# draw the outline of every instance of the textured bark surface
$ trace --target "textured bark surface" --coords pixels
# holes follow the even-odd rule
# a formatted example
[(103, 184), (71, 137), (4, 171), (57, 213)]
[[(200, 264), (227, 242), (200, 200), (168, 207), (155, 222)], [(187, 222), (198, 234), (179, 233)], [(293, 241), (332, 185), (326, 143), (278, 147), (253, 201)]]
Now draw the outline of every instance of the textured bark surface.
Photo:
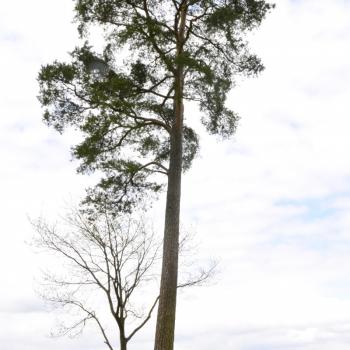
[(176, 305), (178, 259), (179, 225), (180, 202), (181, 188), (181, 157), (180, 159), (182, 145), (181, 142), (181, 130), (178, 130), (172, 137), (172, 166), (169, 167), (169, 176), (166, 211), (164, 240), (163, 253), (162, 276), (161, 280), (160, 297), (158, 309), (158, 314), (155, 346), (155, 350), (169, 350), (173, 349), (175, 321)]
[[(154, 350), (173, 350), (174, 344), (177, 287), (178, 273), (179, 228), (181, 189), (183, 134), (183, 118), (184, 114), (183, 95), (184, 77), (183, 66), (178, 64), (176, 73), (175, 84), (175, 95), (174, 110), (175, 116), (174, 123), (172, 127), (171, 137), (170, 160), (169, 165), (164, 234), (163, 249), (163, 257), (158, 315), (156, 328), (155, 345)], [(177, 54), (181, 55), (184, 38), (184, 34), (187, 8), (183, 7), (181, 11), (180, 21), (178, 31), (178, 41)]]

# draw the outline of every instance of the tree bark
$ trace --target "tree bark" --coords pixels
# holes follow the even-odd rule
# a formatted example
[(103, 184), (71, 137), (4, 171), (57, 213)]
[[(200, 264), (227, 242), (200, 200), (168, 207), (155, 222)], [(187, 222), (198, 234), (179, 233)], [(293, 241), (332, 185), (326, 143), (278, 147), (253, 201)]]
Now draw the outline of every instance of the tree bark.
[(120, 341), (120, 350), (127, 350), (127, 343), (124, 339), (124, 341)]
[(127, 342), (125, 340), (124, 338), (124, 340), (120, 340), (120, 350), (127, 350)]
[[(179, 227), (180, 209), (182, 168), (183, 130), (184, 105), (183, 102), (184, 70), (182, 64), (178, 64), (176, 70), (175, 83), (174, 120), (171, 131), (170, 154), (165, 219), (161, 281), (155, 341), (155, 350), (173, 350), (174, 343), (176, 308), (176, 303), (178, 276)], [(186, 14), (187, 8), (183, 7), (180, 13), (180, 17), (178, 33), (178, 39), (177, 56), (181, 55), (183, 48)]]
[(125, 336), (124, 327), (123, 325), (122, 330), (120, 330), (120, 350), (127, 350), (127, 341)]
[[(118, 325), (119, 331), (119, 340), (120, 350), (127, 350), (127, 343), (128, 341), (125, 335), (125, 318), (123, 318), (123, 315), (119, 316), (120, 315), (116, 316), (116, 320)], [(123, 311), (122, 312), (123, 314)]]

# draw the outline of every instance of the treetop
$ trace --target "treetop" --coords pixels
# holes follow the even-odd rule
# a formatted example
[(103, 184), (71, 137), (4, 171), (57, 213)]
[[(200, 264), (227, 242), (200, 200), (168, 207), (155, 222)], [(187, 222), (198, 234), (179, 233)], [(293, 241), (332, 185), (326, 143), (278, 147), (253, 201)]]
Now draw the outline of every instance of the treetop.
[[(45, 109), (44, 121), (62, 133), (67, 126), (73, 126), (85, 135), (84, 141), (73, 147), (73, 155), (81, 161), (79, 172), (101, 171), (105, 176), (97, 187), (89, 192), (88, 201), (99, 202), (112, 196), (119, 210), (128, 210), (144, 196), (158, 191), (163, 187), (159, 175), (167, 175), (171, 134), (174, 122), (175, 82), (179, 68), (183, 70), (183, 90), (180, 97), (187, 101), (197, 101), (202, 113), (201, 120), (209, 133), (229, 137), (236, 129), (238, 115), (225, 106), (227, 95), (234, 84), (234, 77), (238, 74), (249, 76), (259, 74), (264, 68), (259, 58), (250, 52), (244, 35), (259, 25), (273, 5), (265, 1), (243, 0), (75, 0), (75, 9), (79, 32), (86, 42), (71, 53), (71, 62), (65, 63), (56, 61), (43, 67), (39, 74), (40, 93), (39, 100)], [(187, 170), (199, 149), (199, 137), (191, 125), (191, 116), (186, 116), (183, 133), (184, 143), (183, 170)], [(89, 42), (89, 27), (98, 25), (104, 28), (105, 38), (104, 51), (96, 53)], [(124, 58), (123, 66), (117, 63), (122, 51)], [(179, 35), (181, 29), (184, 36)]]

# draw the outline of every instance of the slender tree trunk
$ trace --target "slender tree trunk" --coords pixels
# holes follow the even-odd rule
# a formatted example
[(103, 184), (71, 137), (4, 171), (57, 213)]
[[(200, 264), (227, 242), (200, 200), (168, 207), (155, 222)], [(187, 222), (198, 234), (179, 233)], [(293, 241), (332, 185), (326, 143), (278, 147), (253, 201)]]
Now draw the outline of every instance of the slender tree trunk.
[(121, 318), (117, 321), (119, 329), (120, 349), (121, 350), (127, 350), (127, 340), (125, 334), (125, 319)]
[(127, 350), (127, 343), (124, 338), (123, 341), (121, 338), (120, 343), (120, 350)]
[[(160, 293), (154, 350), (173, 350), (175, 329), (176, 303), (178, 276), (179, 227), (181, 188), (182, 166), (183, 130), (183, 119), (184, 113), (183, 96), (184, 74), (183, 65), (178, 63), (175, 80), (175, 92), (174, 111), (175, 119), (172, 128), (171, 134), (170, 157), (166, 204), (162, 267)], [(181, 11), (178, 35), (178, 47), (177, 54), (181, 55), (184, 35), (187, 8), (185, 6)]]
[(168, 186), (166, 206), (164, 240), (163, 243), (163, 257), (159, 303), (155, 343), (155, 350), (173, 350), (175, 321), (176, 303), (178, 259), (179, 227), (180, 201), (181, 191), (182, 146), (182, 120), (177, 128), (173, 130), (171, 137), (171, 154), (169, 172)]

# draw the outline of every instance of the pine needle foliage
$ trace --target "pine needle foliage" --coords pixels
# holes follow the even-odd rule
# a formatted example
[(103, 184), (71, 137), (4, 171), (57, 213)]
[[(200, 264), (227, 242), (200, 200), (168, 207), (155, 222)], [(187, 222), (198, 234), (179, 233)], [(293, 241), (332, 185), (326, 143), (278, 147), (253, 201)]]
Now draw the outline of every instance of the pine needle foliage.
[[(238, 115), (226, 107), (225, 102), (236, 75), (254, 76), (260, 73), (264, 68), (259, 58), (250, 52), (245, 39), (245, 34), (258, 26), (273, 6), (265, 1), (249, 0), (75, 0), (75, 17), (80, 35), (85, 43), (71, 51), (71, 62), (54, 62), (42, 67), (38, 79), (40, 86), (39, 100), (44, 108), (44, 121), (61, 133), (68, 127), (73, 127), (84, 133), (83, 141), (72, 148), (73, 155), (80, 161), (79, 172), (84, 173), (99, 171), (104, 175), (99, 184), (88, 191), (86, 202), (94, 204), (108, 203), (117, 211), (129, 211), (141, 200), (159, 192), (164, 186), (168, 174), (171, 136), (175, 121), (174, 106), (176, 98), (198, 102), (201, 112), (201, 120), (210, 134), (217, 134), (225, 138), (233, 134), (237, 125)], [(198, 151), (199, 139), (196, 130), (190, 127), (191, 119), (198, 116), (185, 116), (183, 127), (183, 141), (182, 170), (189, 169)], [(91, 25), (104, 28), (105, 43), (102, 52), (96, 52), (88, 41)], [(183, 70), (183, 90), (176, 96), (176, 77), (180, 66)], [(184, 36), (180, 43), (179, 32), (182, 24)], [(181, 13), (185, 9), (186, 21), (181, 23)], [(119, 64), (122, 54), (124, 64)]]

